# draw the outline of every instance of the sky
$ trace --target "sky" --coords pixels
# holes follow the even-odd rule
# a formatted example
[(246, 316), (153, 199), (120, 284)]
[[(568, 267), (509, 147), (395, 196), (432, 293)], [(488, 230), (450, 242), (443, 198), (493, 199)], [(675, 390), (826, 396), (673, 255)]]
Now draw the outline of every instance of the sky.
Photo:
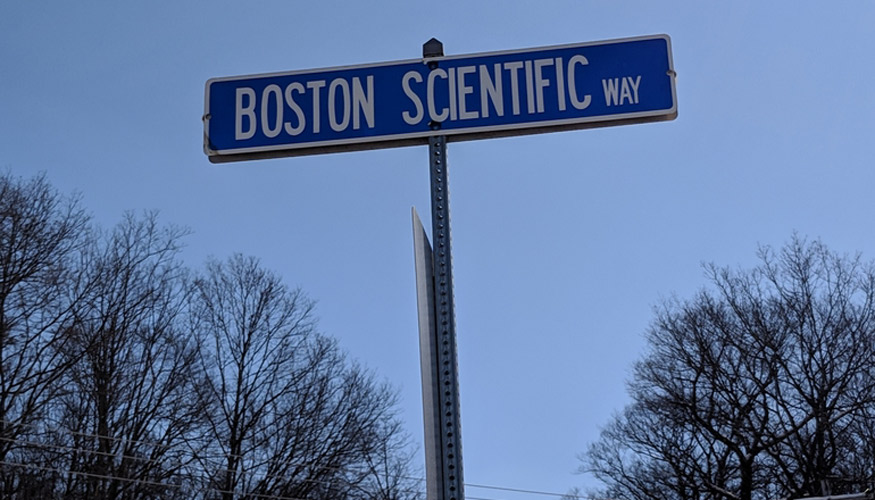
[(667, 297), (687, 298), (706, 285), (702, 263), (741, 267), (754, 266), (758, 246), (780, 247), (795, 234), (822, 241), (834, 251), (874, 258), (875, 177), (875, 1), (702, 1), (389, 1), (132, 2), (35, 0), (0, 4), (0, 169), (25, 178), (41, 173), (62, 193), (78, 192), (96, 222), (110, 228), (127, 211), (159, 210), (163, 222), (191, 228), (183, 256), (191, 267), (238, 252), (254, 256), (317, 302), (320, 330), (337, 337), (348, 353), (399, 389), (401, 418), (420, 449), (423, 435), (411, 213), (414, 206), (429, 227), (428, 149), (422, 146), (211, 165), (203, 151), (204, 91), (210, 78), (416, 59), (430, 37), (443, 41), (445, 55), (456, 55), (663, 34), (671, 36), (679, 117), (672, 121), (448, 144), (448, 158), (464, 468), (468, 497), (512, 500), (547, 496), (476, 487), (481, 485), (559, 493), (598, 485), (592, 477), (576, 474), (578, 458), (612, 416), (629, 402), (625, 385), (645, 348), (644, 336), (656, 306)]

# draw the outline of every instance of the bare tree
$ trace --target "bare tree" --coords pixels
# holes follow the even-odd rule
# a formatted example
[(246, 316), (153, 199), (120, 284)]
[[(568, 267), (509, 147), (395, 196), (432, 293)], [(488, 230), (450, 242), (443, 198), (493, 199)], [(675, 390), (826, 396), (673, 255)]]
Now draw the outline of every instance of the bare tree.
[(364, 469), (367, 473), (367, 479), (359, 488), (361, 493), (360, 498), (368, 500), (420, 500), (425, 497), (425, 482), (421, 472), (414, 475), (413, 463), (415, 451), (410, 446), (409, 437), (401, 427), (401, 423), (396, 419), (387, 420), (378, 428), (379, 437), (375, 449), (364, 458)]
[(621, 498), (749, 500), (826, 495), (862, 491), (875, 483), (871, 459), (858, 454), (872, 434), (871, 411), (875, 398), (875, 269), (859, 259), (837, 256), (819, 242), (808, 243), (796, 237), (778, 253), (764, 247), (760, 253), (761, 265), (747, 272), (707, 266), (712, 289), (701, 292), (691, 301), (668, 300), (659, 308), (647, 336), (650, 352), (636, 365), (629, 391), (634, 401), (604, 429), (600, 440), (592, 445), (583, 457), (582, 471), (591, 472), (607, 485), (603, 494)]
[(65, 350), (68, 339), (65, 333), (79, 299), (73, 290), (87, 291), (75, 271), (78, 255), (85, 241), (89, 222), (77, 199), (61, 197), (42, 176), (25, 180), (6, 174), (0, 177), (0, 472), (0, 496), (10, 498), (17, 490), (20, 478), (30, 475), (32, 471), (25, 473), (19, 453), (32, 447), (31, 440), (42, 432), (40, 426), (46, 405), (55, 397), (56, 382), (67, 368), (60, 354)]
[(256, 477), (270, 464), (264, 453), (278, 441), (268, 425), (272, 419), (274, 410), (283, 398), (293, 393), (304, 374), (300, 368), (303, 349), (312, 333), (311, 302), (298, 291), (289, 291), (276, 276), (260, 268), (257, 260), (236, 255), (226, 263), (212, 261), (208, 263), (205, 275), (195, 280), (190, 317), (200, 346), (199, 359), (200, 367), (207, 375), (199, 390), (201, 399), (206, 406), (210, 440), (203, 466), (210, 478), (213, 489), (221, 492), (222, 498), (232, 499), (240, 492), (250, 492)]
[(206, 497), (240, 500), (270, 497), (311, 499), (412, 500), (420, 497), (408, 470), (411, 462), (406, 437), (395, 413), (396, 393), (370, 371), (349, 360), (336, 341), (315, 331), (311, 303), (300, 290), (289, 290), (275, 274), (263, 270), (256, 259), (235, 256), (224, 262), (214, 261), (194, 280), (178, 258), (184, 230), (159, 224), (153, 212), (140, 217), (129, 214), (108, 234), (91, 228), (76, 199), (61, 198), (41, 176), (28, 181), (0, 175), (0, 497), (12, 499), (162, 499)]
[(184, 230), (159, 226), (155, 212), (139, 218), (130, 213), (105, 239), (95, 240), (82, 271), (95, 286), (77, 312), (76, 321), (66, 330), (71, 343), (66, 351), (70, 368), (62, 381), (67, 392), (55, 410), (58, 426), (66, 430), (54, 438), (67, 446), (60, 453), (59, 463), (70, 473), (63, 488), (64, 498), (113, 499), (171, 498), (174, 490), (164, 486), (178, 484), (189, 460), (187, 441), (198, 428), (200, 413), (192, 398), (196, 373), (194, 341), (183, 334), (181, 313), (186, 302), (186, 272), (177, 258)]
[(224, 499), (257, 498), (268, 496), (315, 499), (371, 498), (362, 489), (374, 472), (367, 463), (395, 439), (398, 429), (393, 426), (395, 395), (387, 386), (375, 383), (373, 374), (347, 361), (335, 341), (314, 331), (313, 305), (300, 290), (289, 290), (276, 275), (262, 269), (256, 259), (236, 255), (224, 262), (210, 261), (203, 276), (195, 280), (191, 316), (200, 347), (200, 364), (207, 377), (199, 392), (208, 412), (210, 441), (203, 454), (203, 466), (211, 482), (210, 491)]

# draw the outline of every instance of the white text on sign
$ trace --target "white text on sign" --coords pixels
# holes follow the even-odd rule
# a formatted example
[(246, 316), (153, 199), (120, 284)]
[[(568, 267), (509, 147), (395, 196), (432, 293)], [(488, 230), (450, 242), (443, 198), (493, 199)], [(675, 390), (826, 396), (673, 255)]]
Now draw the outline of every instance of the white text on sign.
[[(588, 65), (587, 59), (581, 55), (571, 57), (567, 65), (567, 70), (562, 58), (542, 59), (496, 63), (492, 65), (464, 66), (447, 70), (436, 68), (429, 73), (425, 85), (428, 118), (435, 122), (463, 120), (490, 117), (490, 107), (499, 118), (506, 114), (503, 78), (509, 79), (511, 113), (516, 116), (521, 114), (522, 102), (521, 86), (525, 89), (526, 112), (531, 115), (545, 112), (545, 91), (552, 84), (556, 90), (558, 111), (565, 111), (569, 102), (575, 109), (586, 109), (591, 103), (591, 95), (579, 96), (575, 79), (575, 65)], [(415, 71), (405, 73), (401, 87), (413, 106), (413, 112), (403, 111), (403, 120), (410, 125), (417, 125), (426, 117), (421, 97), (422, 75)], [(446, 107), (438, 109), (435, 103), (435, 86), (438, 79), (447, 81), (450, 101)], [(553, 82), (544, 75), (544, 68), (554, 66), (556, 78)]]
[[(403, 122), (414, 127), (426, 120), (435, 123), (482, 118), (541, 114), (548, 111), (585, 110), (592, 104), (592, 95), (580, 92), (577, 80), (581, 71), (585, 71), (589, 63), (585, 56), (579, 54), (567, 58), (557, 57), (432, 69), (425, 75), (415, 69), (404, 73), (398, 87), (407, 100), (407, 109), (400, 111)], [(249, 86), (236, 87), (235, 101), (234, 137), (238, 142), (253, 138), (259, 130), (269, 139), (283, 134), (294, 137), (307, 130), (313, 134), (319, 134), (328, 129), (334, 132), (376, 128), (375, 108), (378, 98), (375, 94), (373, 76), (295, 81), (282, 87), (276, 84), (267, 85), (259, 92)], [(642, 76), (638, 75), (601, 79), (606, 106), (638, 105)], [(549, 102), (555, 109), (547, 109)]]

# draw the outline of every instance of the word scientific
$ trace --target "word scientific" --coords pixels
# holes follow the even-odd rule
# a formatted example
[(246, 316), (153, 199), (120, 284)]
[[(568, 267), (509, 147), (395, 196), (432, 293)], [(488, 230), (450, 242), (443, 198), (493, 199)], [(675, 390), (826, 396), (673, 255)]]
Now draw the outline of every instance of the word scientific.
[(670, 119), (676, 116), (675, 88), (669, 37), (658, 36), (462, 56), (428, 58), (388, 63), (217, 79), (207, 81), (205, 112), (205, 150), (213, 162), (397, 146), (426, 143), (429, 136), (444, 135), (451, 141)]

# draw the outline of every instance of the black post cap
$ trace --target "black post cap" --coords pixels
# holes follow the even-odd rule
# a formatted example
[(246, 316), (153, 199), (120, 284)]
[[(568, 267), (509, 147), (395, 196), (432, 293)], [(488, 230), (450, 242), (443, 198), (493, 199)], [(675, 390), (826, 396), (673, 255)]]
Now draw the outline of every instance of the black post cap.
[(423, 58), (436, 57), (440, 57), (444, 55), (443, 49), (443, 45), (440, 41), (435, 38), (431, 38), (430, 40), (426, 42), (423, 46)]

